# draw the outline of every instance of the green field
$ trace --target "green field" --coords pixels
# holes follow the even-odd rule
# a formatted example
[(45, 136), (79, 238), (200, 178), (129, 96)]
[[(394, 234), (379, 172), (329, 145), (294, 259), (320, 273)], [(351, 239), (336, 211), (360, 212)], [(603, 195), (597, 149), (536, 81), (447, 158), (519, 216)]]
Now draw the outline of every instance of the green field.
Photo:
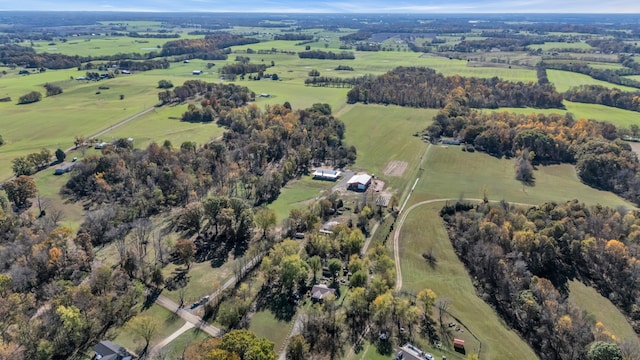
[(571, 49), (580, 50), (589, 50), (593, 48), (590, 45), (584, 42), (574, 42), (570, 43), (566, 42), (546, 42), (543, 44), (536, 44), (528, 46), (528, 48), (533, 50), (542, 49), (542, 51), (561, 50)]
[(640, 339), (624, 316), (615, 306), (611, 301), (601, 295), (593, 288), (585, 285), (577, 280), (569, 281), (569, 302), (586, 312), (596, 321), (602, 322), (605, 328), (621, 342), (625, 340), (633, 342), (636, 346), (640, 346)]
[(559, 109), (543, 109), (521, 108), (502, 108), (498, 111), (507, 111), (522, 114), (540, 113), (547, 114), (557, 113), (561, 114), (572, 113), (575, 119), (579, 119), (583, 118), (612, 123), (618, 127), (628, 128), (632, 124), (640, 125), (640, 115), (638, 112), (611, 107), (602, 105), (581, 103), (564, 100), (565, 110)]
[[(156, 343), (168, 336), (180, 328), (184, 324), (184, 320), (168, 310), (154, 304), (148, 309), (140, 313), (137, 317), (146, 316), (155, 319), (158, 323), (156, 334), (151, 338), (150, 345), (150, 349)], [(119, 330), (115, 339), (114, 342), (126, 348), (135, 352), (140, 352), (144, 346), (144, 340), (125, 325), (124, 327)]]
[(290, 210), (296, 208), (303, 208), (309, 204), (309, 200), (318, 198), (321, 194), (327, 195), (335, 184), (334, 182), (314, 180), (309, 175), (304, 177), (291, 181), (282, 189), (280, 194), (276, 200), (268, 206), (275, 211), (277, 219), (277, 223), (280, 223), (289, 216)]
[(590, 76), (573, 72), (558, 70), (547, 70), (547, 73), (549, 81), (554, 84), (557, 91), (560, 92), (566, 92), (569, 88), (581, 85), (598, 85), (610, 88), (616, 88), (624, 91), (635, 92), (639, 89), (619, 85), (591, 78)]
[(265, 338), (274, 343), (274, 349), (277, 354), (279, 352), (292, 329), (293, 323), (291, 322), (280, 321), (276, 319), (272, 312), (264, 310), (256, 313), (251, 316), (249, 330), (255, 333), (259, 337)]
[(209, 337), (206, 333), (197, 329), (190, 329), (181, 335), (162, 349), (161, 353), (165, 354), (165, 359), (178, 359), (182, 358), (183, 353), (186, 348), (192, 343), (203, 340)]
[(486, 194), (489, 199), (536, 204), (548, 201), (562, 202), (568, 200), (577, 199), (588, 204), (600, 204), (614, 207), (623, 205), (629, 208), (634, 208), (632, 204), (609, 192), (597, 190), (582, 184), (579, 180), (572, 165), (567, 164), (546, 166), (540, 166), (534, 171), (535, 181), (535, 186), (531, 187), (523, 186), (520, 182), (514, 179), (514, 159), (499, 159), (480, 152), (469, 153), (461, 151), (461, 146), (432, 146), (423, 165), (424, 171), (414, 193), (410, 204), (423, 200), (441, 198), (481, 198)]
[[(356, 147), (358, 155), (354, 168), (367, 171), (386, 181), (389, 186), (400, 194), (414, 175), (427, 145), (421, 138), (412, 135), (429, 125), (438, 111), (430, 109), (418, 109), (394, 106), (368, 105), (359, 104), (349, 108), (340, 118), (346, 124), (346, 142)], [(402, 176), (398, 177), (385, 175), (384, 171), (389, 161), (405, 161), (408, 165)]]
[[(458, 259), (450, 242), (438, 213), (443, 204), (433, 204), (417, 208), (407, 218), (400, 237), (400, 257), (404, 288), (415, 293), (425, 288), (431, 288), (439, 298), (446, 298), (450, 301), (449, 312), (461, 320), (468, 331), (463, 333), (455, 333), (456, 337), (464, 338), (467, 351), (479, 353), (481, 359), (536, 359), (534, 352), (517, 334), (504, 325), (493, 309), (476, 295), (476, 291), (464, 266)], [(438, 261), (435, 268), (431, 268), (420, 254), (431, 248)], [(480, 339), (481, 345), (471, 336), (469, 332), (473, 333)]]

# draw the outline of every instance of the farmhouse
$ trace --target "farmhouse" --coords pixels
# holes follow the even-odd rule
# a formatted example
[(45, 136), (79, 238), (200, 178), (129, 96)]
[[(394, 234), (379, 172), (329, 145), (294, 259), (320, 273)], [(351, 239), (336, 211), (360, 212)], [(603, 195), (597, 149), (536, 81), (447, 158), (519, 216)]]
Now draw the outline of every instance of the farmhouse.
[(95, 359), (104, 360), (130, 360), (134, 357), (125, 349), (121, 346), (110, 341), (105, 340), (95, 345), (93, 349), (95, 353)]
[(425, 359), (430, 360), (434, 360), (433, 354), (427, 353), (408, 343), (398, 349), (394, 360), (423, 360)]
[(347, 188), (351, 190), (358, 191), (366, 191), (369, 186), (371, 185), (372, 181), (372, 176), (367, 174), (358, 174), (360, 175), (355, 175), (350, 178), (347, 184), (348, 184)]
[(336, 181), (339, 177), (340, 177), (341, 173), (340, 171), (325, 169), (316, 169), (313, 174), (313, 179), (320, 180)]
[(200, 70), (193, 70), (192, 73), (192, 75), (201, 75), (202, 73), (202, 71)]
[(312, 300), (317, 301), (321, 301), (325, 298), (324, 297), (332, 293), (335, 297), (336, 290), (328, 287), (324, 284), (317, 284), (319, 285), (314, 285), (311, 291), (311, 296)]

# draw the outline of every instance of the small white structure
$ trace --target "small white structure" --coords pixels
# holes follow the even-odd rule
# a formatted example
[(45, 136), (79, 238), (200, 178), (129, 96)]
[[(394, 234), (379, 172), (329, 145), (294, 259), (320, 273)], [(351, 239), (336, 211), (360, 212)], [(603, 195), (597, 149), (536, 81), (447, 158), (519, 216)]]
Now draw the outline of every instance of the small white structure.
[(365, 191), (371, 184), (372, 180), (372, 176), (367, 174), (359, 174), (351, 177), (348, 182), (348, 189), (358, 191)]
[(316, 169), (313, 174), (313, 179), (322, 180), (336, 181), (341, 175), (341, 171), (325, 169), (319, 168), (321, 169)]
[(202, 74), (202, 70), (193, 70), (192, 73), (192, 75), (200, 75)]

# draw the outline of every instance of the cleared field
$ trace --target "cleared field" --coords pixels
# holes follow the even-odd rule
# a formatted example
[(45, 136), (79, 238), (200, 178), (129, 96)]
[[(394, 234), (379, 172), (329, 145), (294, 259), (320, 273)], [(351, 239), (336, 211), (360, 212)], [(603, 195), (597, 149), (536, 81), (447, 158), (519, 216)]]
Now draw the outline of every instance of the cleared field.
[[(41, 172), (34, 176), (40, 199), (46, 212), (50, 214), (56, 211), (61, 211), (63, 215), (60, 221), (60, 225), (69, 227), (76, 231), (79, 229), (84, 217), (84, 210), (80, 202), (76, 203), (69, 202), (61, 198), (59, 194), (61, 189), (68, 180), (70, 175), (68, 174), (58, 175), (54, 175), (54, 168), (52, 168)], [(34, 215), (38, 216), (38, 208), (37, 199), (33, 199), (32, 212)]]
[(299, 179), (291, 181), (282, 189), (280, 194), (276, 200), (269, 205), (269, 208), (275, 211), (278, 223), (287, 218), (291, 209), (298, 208), (303, 208), (311, 199), (315, 199), (323, 193), (328, 192), (335, 184), (335, 182), (314, 180), (309, 176), (305, 176)]
[(278, 321), (271, 312), (267, 310), (263, 310), (253, 314), (250, 321), (249, 330), (255, 333), (259, 337), (265, 338), (274, 343), (274, 349), (276, 353), (281, 349), (293, 326), (292, 322)]
[[(536, 359), (534, 352), (516, 333), (504, 325), (492, 308), (476, 295), (475, 289), (464, 266), (458, 259), (450, 242), (438, 213), (442, 204), (433, 204), (415, 209), (408, 217), (400, 237), (400, 256), (404, 288), (415, 293), (425, 288), (431, 288), (439, 298), (446, 298), (450, 301), (449, 313), (458, 318), (469, 331), (462, 334), (455, 333), (455, 337), (461, 336), (468, 345), (467, 351), (480, 353), (480, 359)], [(431, 248), (437, 260), (437, 265), (433, 268), (422, 258), (421, 253)], [(479, 345), (468, 332), (475, 334), (481, 342), (481, 351)]]
[[(428, 145), (418, 137), (411, 135), (425, 128), (436, 114), (437, 110), (408, 108), (395, 106), (367, 105), (358, 104), (349, 108), (339, 117), (346, 124), (346, 142), (356, 147), (358, 156), (354, 167), (361, 170), (374, 174), (386, 181), (388, 185), (400, 193), (404, 190), (408, 181), (414, 177), (422, 156)], [(402, 161), (408, 163), (408, 167), (400, 177), (384, 176), (384, 170), (390, 161)]]
[(591, 104), (572, 102), (565, 100), (563, 102), (567, 110), (557, 109), (543, 109), (521, 108), (501, 108), (500, 111), (507, 111), (522, 114), (540, 113), (545, 114), (557, 113), (561, 114), (572, 113), (576, 119), (583, 118), (612, 123), (617, 126), (627, 128), (633, 124), (640, 125), (640, 113), (597, 104)]
[(569, 88), (581, 85), (598, 85), (610, 88), (617, 88), (623, 91), (633, 92), (638, 91), (638, 89), (619, 85), (594, 79), (587, 75), (567, 71), (557, 70), (547, 70), (548, 80), (555, 85), (557, 91), (564, 92), (568, 90)]
[(489, 199), (536, 204), (548, 201), (562, 202), (568, 200), (577, 199), (588, 204), (600, 204), (614, 207), (621, 206), (633, 208), (632, 204), (609, 192), (596, 190), (581, 183), (576, 175), (574, 167), (568, 164), (545, 166), (540, 166), (534, 173), (536, 186), (523, 188), (522, 184), (514, 178), (514, 159), (498, 159), (483, 153), (476, 152), (472, 153), (462, 152), (460, 146), (433, 146), (429, 152), (423, 166), (424, 170), (410, 203), (437, 198), (481, 198), (486, 194)]
[(586, 312), (596, 321), (602, 322), (606, 329), (620, 341), (626, 340), (635, 343), (636, 346), (640, 346), (640, 339), (624, 316), (615, 306), (611, 301), (601, 295), (593, 288), (585, 285), (581, 282), (574, 280), (569, 282), (569, 301), (574, 305)]
[[(198, 263), (193, 263), (186, 277), (188, 282), (184, 291), (184, 303), (186, 307), (204, 296), (211, 294), (223, 285), (227, 279), (231, 278), (233, 269), (233, 260), (228, 260), (221, 267), (214, 268), (209, 261)], [(163, 273), (165, 280), (180, 272), (178, 268), (185, 268), (181, 265), (170, 264), (163, 268)], [(163, 295), (178, 303), (180, 302), (180, 290), (172, 290), (174, 291), (164, 290)]]
[(543, 44), (538, 44), (530, 45), (528, 48), (533, 50), (542, 49), (542, 51), (559, 50), (571, 49), (580, 50), (588, 50), (593, 48), (589, 44), (582, 42), (575, 42), (571, 43), (563, 42), (546, 42)]
[(200, 145), (219, 137), (224, 133), (225, 129), (218, 126), (214, 123), (192, 123), (184, 122), (179, 120), (182, 114), (187, 111), (187, 105), (177, 105), (179, 106), (165, 107), (156, 109), (124, 125), (106, 133), (102, 137), (108, 141), (120, 138), (134, 137), (136, 147), (144, 148), (153, 142), (160, 144), (165, 140), (170, 140), (174, 147), (178, 147), (185, 141), (193, 141)]

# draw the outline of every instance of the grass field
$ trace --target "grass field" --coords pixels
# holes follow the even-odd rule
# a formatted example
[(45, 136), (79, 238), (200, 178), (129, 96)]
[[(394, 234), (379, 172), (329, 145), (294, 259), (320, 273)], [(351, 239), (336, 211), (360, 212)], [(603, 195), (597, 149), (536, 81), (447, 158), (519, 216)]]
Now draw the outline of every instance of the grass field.
[(528, 48), (533, 50), (542, 49), (542, 51), (561, 50), (569, 49), (582, 50), (589, 50), (593, 48), (589, 44), (582, 42), (575, 42), (571, 43), (563, 42), (546, 42), (543, 44), (536, 44), (528, 46)]
[(274, 317), (273, 313), (267, 310), (263, 310), (252, 315), (250, 322), (249, 330), (255, 333), (259, 337), (265, 338), (274, 343), (274, 349), (277, 354), (280, 351), (293, 326), (292, 322), (279, 321)]
[(498, 111), (507, 111), (521, 114), (540, 113), (544, 114), (559, 113), (561, 114), (572, 113), (575, 119), (583, 118), (612, 123), (618, 127), (628, 128), (632, 124), (640, 125), (640, 113), (633, 111), (620, 109), (603, 105), (572, 102), (564, 100), (565, 110), (559, 109), (543, 109), (521, 108), (502, 108)]
[(523, 187), (520, 182), (514, 179), (514, 159), (499, 159), (480, 152), (470, 153), (462, 152), (460, 146), (433, 146), (429, 152), (423, 166), (424, 170), (410, 203), (414, 203), (423, 200), (437, 198), (482, 198), (485, 194), (491, 199), (536, 204), (547, 201), (561, 202), (575, 198), (588, 204), (601, 204), (615, 207), (620, 205), (632, 208), (633, 206), (621, 198), (609, 192), (596, 190), (581, 183), (576, 174), (573, 166), (567, 164), (546, 166), (541, 166), (534, 172), (535, 180), (535, 187)]
[[(186, 286), (184, 296), (184, 304), (187, 306), (198, 300), (203, 296), (211, 294), (216, 290), (221, 287), (224, 282), (232, 276), (233, 266), (233, 260), (228, 260), (222, 266), (215, 268), (212, 267), (210, 262), (193, 263), (187, 275), (188, 283)], [(173, 276), (177, 268), (183, 268), (183, 265), (168, 264), (163, 270), (163, 274), (165, 279)], [(170, 291), (166, 289), (163, 294), (172, 300), (179, 303), (179, 290)]]
[[(400, 257), (404, 288), (415, 293), (425, 288), (431, 288), (439, 298), (447, 298), (450, 302), (449, 312), (461, 320), (468, 331), (461, 334), (455, 332), (455, 337), (461, 337), (465, 340), (467, 351), (480, 352), (480, 359), (536, 359), (534, 352), (517, 334), (504, 325), (492, 308), (476, 295), (475, 289), (464, 266), (458, 259), (450, 242), (438, 213), (443, 204), (433, 204), (417, 208), (408, 217), (400, 237)], [(436, 268), (431, 268), (420, 254), (431, 248), (437, 259)], [(471, 336), (469, 332), (475, 334), (480, 340), (482, 346)]]
[(181, 335), (173, 341), (163, 348), (161, 352), (166, 355), (165, 359), (181, 359), (184, 352), (187, 347), (192, 343), (203, 340), (209, 337), (206, 333), (197, 329), (190, 329)]
[[(69, 178), (70, 174), (54, 175), (53, 168), (41, 172), (34, 177), (40, 198), (47, 213), (55, 211), (61, 211), (63, 216), (60, 222), (60, 226), (67, 226), (71, 228), (75, 231), (79, 229), (84, 217), (84, 210), (81, 203), (76, 203), (67, 201), (61, 198), (60, 191)], [(33, 200), (32, 212), (38, 215), (38, 209), (37, 200)]]
[(296, 208), (302, 208), (307, 205), (309, 200), (317, 198), (322, 194), (328, 194), (330, 190), (335, 184), (334, 182), (313, 180), (310, 176), (305, 176), (301, 178), (291, 181), (282, 189), (280, 194), (276, 200), (268, 206), (275, 211), (278, 224), (288, 217), (290, 210)]
[[(168, 310), (154, 304), (148, 309), (142, 312), (138, 315), (136, 317), (146, 316), (155, 319), (158, 323), (157, 330), (150, 342), (150, 347), (162, 339), (176, 331), (184, 324), (184, 320)], [(124, 327), (120, 329), (114, 341), (116, 343), (126, 348), (138, 353), (144, 348), (144, 341), (141, 337), (137, 335), (125, 325)]]
[(611, 301), (601, 295), (593, 288), (585, 285), (577, 280), (569, 281), (569, 302), (586, 312), (596, 321), (602, 322), (606, 329), (620, 341), (626, 340), (635, 343), (636, 346), (640, 346), (640, 339), (624, 316), (615, 306)]
[[(389, 186), (400, 194), (414, 175), (427, 144), (419, 138), (412, 135), (423, 129), (431, 122), (437, 111), (429, 109), (417, 109), (394, 106), (368, 105), (359, 104), (349, 108), (340, 118), (346, 124), (346, 142), (356, 147), (358, 155), (354, 168), (367, 171), (386, 181)], [(389, 162), (394, 160), (408, 162), (407, 168), (401, 177), (384, 176), (383, 171)]]
[(547, 70), (547, 73), (549, 81), (554, 84), (557, 91), (564, 92), (568, 90), (569, 88), (581, 85), (599, 85), (610, 88), (617, 88), (623, 91), (627, 91), (634, 92), (639, 90), (637, 89), (594, 79), (587, 75), (567, 71), (557, 70)]

